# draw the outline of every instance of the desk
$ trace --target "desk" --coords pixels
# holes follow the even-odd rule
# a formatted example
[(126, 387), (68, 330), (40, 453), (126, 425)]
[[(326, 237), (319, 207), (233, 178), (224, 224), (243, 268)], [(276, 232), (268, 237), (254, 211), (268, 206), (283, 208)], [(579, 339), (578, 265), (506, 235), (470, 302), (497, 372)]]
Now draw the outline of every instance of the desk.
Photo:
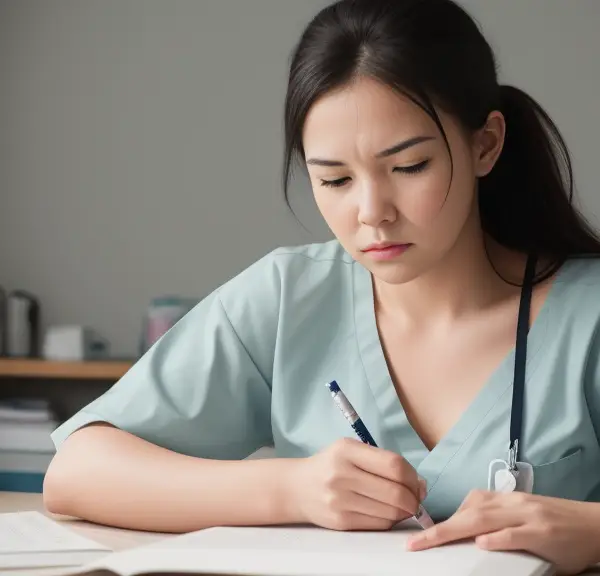
[[(105, 545), (115, 551), (129, 549), (141, 545), (150, 544), (163, 538), (168, 535), (157, 533), (140, 532), (101, 526), (70, 518), (60, 517), (47, 513), (44, 509), (41, 494), (0, 492), (0, 513), (8, 512), (35, 511), (41, 512), (55, 520), (59, 520), (66, 523), (67, 527), (86, 537)], [(43, 568), (39, 569), (21, 570), (8, 573), (3, 572), (2, 576), (42, 576), (59, 576), (66, 570), (62, 568)], [(600, 575), (600, 566), (585, 572), (586, 576)]]
[[(115, 551), (127, 549), (155, 542), (167, 536), (159, 533), (139, 532), (121, 529), (105, 527), (66, 517), (61, 517), (50, 514), (44, 510), (41, 494), (36, 494), (4, 492), (0, 492), (0, 513), (10, 512), (37, 511), (43, 513), (51, 518), (65, 523), (68, 528)], [(13, 571), (20, 576), (56, 576), (64, 573), (65, 568), (43, 568)]]

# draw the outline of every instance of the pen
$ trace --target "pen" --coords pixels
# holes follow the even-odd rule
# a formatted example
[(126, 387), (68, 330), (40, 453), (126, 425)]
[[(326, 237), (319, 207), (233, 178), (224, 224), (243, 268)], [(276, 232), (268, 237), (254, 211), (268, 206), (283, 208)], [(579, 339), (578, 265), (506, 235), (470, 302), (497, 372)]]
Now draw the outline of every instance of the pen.
[[(326, 384), (334, 401), (337, 405), (361, 441), (376, 448), (377, 444), (352, 405), (341, 390), (336, 381), (332, 381)], [(435, 524), (423, 506), (419, 504), (418, 512), (413, 516), (422, 528), (427, 529)]]

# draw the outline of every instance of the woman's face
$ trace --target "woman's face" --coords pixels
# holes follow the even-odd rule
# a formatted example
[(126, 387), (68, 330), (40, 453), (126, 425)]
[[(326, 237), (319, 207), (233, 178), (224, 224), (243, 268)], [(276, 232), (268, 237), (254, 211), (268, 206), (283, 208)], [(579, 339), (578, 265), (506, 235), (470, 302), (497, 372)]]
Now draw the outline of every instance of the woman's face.
[[(466, 228), (478, 226), (476, 195), (476, 178), (490, 170), (491, 137), (482, 129), (481, 133), (468, 135), (453, 118), (438, 110), (452, 152), (453, 174), (447, 146), (433, 119), (409, 99), (372, 79), (360, 78), (343, 89), (324, 96), (313, 105), (307, 117), (303, 132), (303, 147), (316, 202), (326, 222), (347, 252), (383, 281), (394, 284), (406, 282), (433, 268), (451, 251)], [(386, 249), (369, 249), (380, 244), (393, 246)]]

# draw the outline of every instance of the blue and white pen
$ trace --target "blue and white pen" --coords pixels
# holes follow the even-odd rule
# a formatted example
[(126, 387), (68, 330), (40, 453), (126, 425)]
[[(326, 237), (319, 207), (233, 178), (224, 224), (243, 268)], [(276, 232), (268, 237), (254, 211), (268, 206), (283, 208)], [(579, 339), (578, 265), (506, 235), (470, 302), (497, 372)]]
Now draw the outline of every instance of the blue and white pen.
[[(341, 390), (336, 381), (332, 381), (326, 384), (334, 401), (338, 406), (344, 416), (361, 441), (376, 448), (377, 444), (352, 405)], [(435, 524), (423, 506), (419, 503), (419, 508), (414, 517), (422, 528), (427, 529)]]

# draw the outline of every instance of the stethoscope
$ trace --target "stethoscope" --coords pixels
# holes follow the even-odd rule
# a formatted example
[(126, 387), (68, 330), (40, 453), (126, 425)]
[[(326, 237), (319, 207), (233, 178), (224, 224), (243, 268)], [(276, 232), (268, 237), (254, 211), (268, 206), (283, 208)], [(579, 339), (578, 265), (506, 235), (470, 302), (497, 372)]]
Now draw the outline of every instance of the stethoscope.
[(535, 272), (537, 260), (536, 256), (528, 256), (521, 292), (517, 323), (511, 416), (510, 425), (510, 442), (506, 460), (497, 459), (490, 463), (488, 473), (488, 489), (503, 492), (522, 491), (531, 493), (533, 486), (533, 469), (529, 463), (519, 461), (519, 446), (522, 434), (524, 389), (526, 375), (527, 343), (530, 321), (531, 304)]

